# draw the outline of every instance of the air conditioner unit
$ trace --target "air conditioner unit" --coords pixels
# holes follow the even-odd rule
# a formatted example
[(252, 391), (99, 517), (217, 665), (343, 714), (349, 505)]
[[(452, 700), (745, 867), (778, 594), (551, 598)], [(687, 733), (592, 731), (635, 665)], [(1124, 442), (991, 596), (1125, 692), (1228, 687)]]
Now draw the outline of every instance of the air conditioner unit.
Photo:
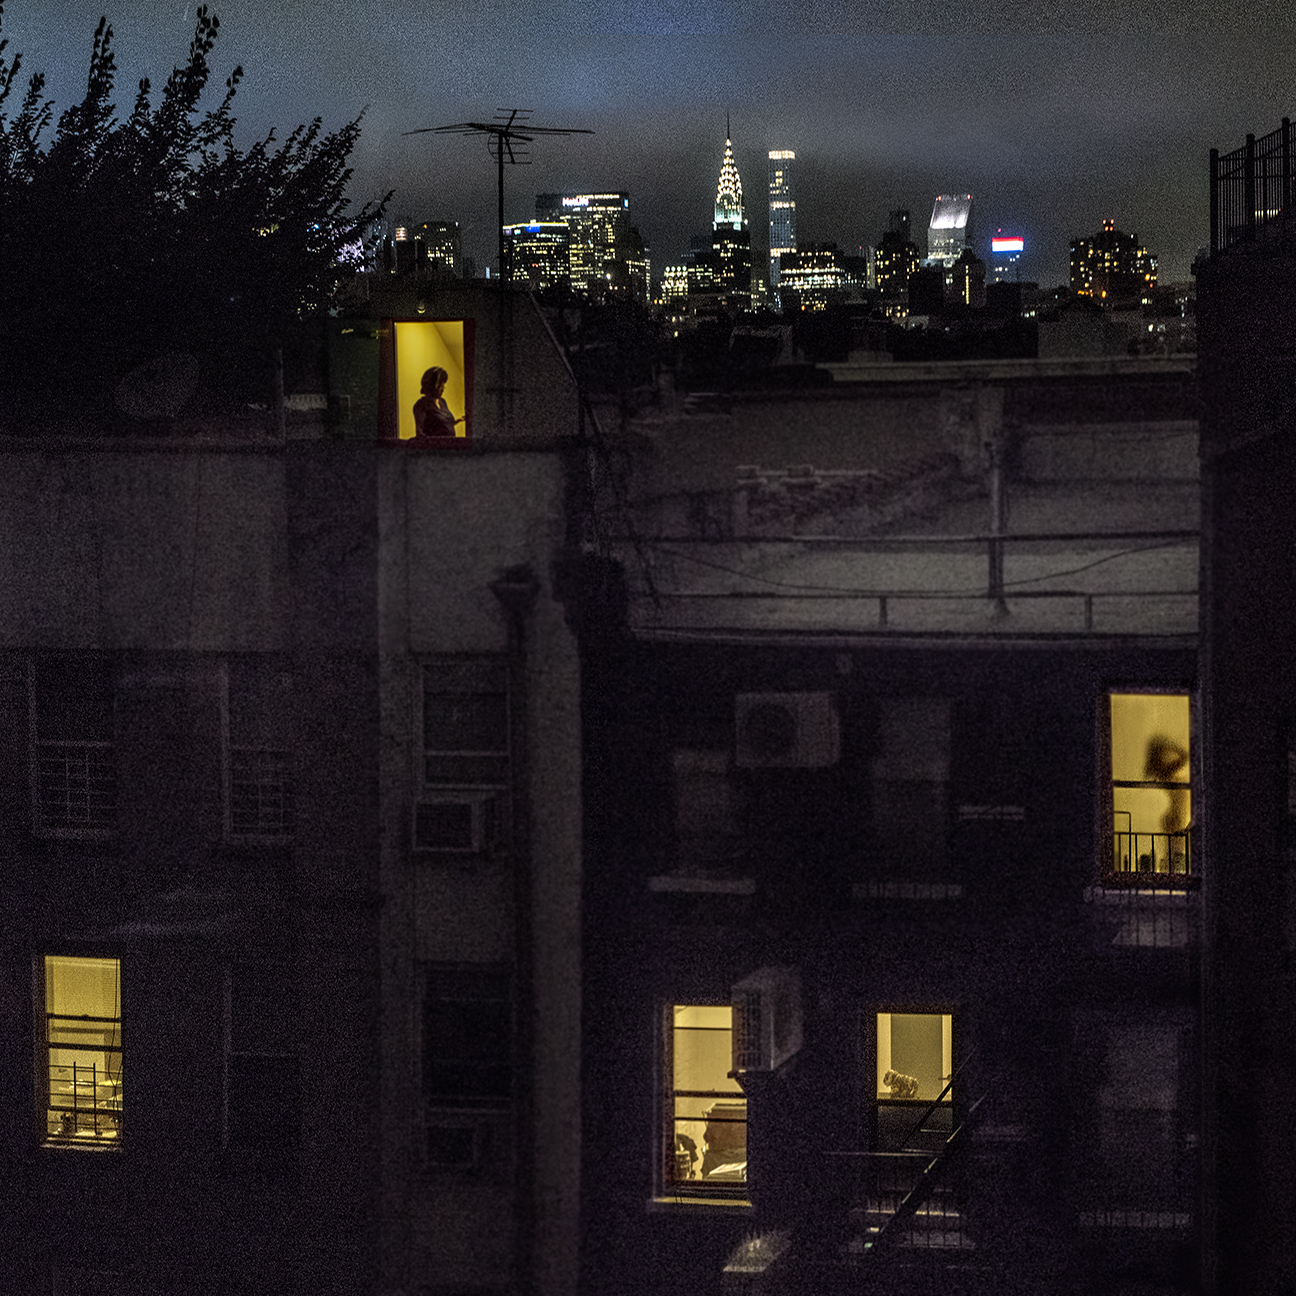
[(840, 751), (839, 725), (833, 696), (825, 692), (739, 694), (735, 701), (736, 765), (748, 768), (794, 767), (828, 767), (838, 762)]
[(794, 968), (772, 967), (759, 970), (735, 984), (732, 989), (732, 1062), (734, 1071), (774, 1071), (801, 1049), (803, 1036), (800, 975)]
[(427, 1168), (460, 1169), (474, 1169), (484, 1165), (491, 1151), (491, 1125), (487, 1122), (462, 1119), (433, 1119), (428, 1121), (425, 1130)]
[(412, 839), (414, 852), (447, 855), (485, 854), (497, 845), (500, 832), (500, 788), (437, 788), (424, 790), (414, 805)]

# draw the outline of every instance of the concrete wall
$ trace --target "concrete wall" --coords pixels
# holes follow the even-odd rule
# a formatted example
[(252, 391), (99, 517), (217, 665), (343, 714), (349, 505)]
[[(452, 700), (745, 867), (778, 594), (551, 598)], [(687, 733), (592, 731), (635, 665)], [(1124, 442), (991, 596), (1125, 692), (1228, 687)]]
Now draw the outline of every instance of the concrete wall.
[[(417, 1290), (418, 1282), (502, 1287), (513, 1279), (518, 1224), (532, 1230), (537, 1292), (570, 1291), (575, 1270), (579, 1127), (579, 1021), (580, 755), (578, 671), (574, 643), (548, 582), (562, 537), (563, 469), (554, 456), (522, 453), (464, 457), (411, 455), (384, 459), (380, 479), (383, 525), (381, 624), (385, 747), (384, 850), (385, 1046), (391, 1059), (410, 1059), (387, 1068), (384, 1084), (385, 1199), (393, 1226), (385, 1280), (391, 1290)], [(443, 655), (506, 656), (510, 646), (508, 619), (490, 583), (522, 566), (538, 577), (539, 591), (525, 622), (525, 751), (516, 754), (531, 812), (528, 856), (500, 861), (437, 862), (408, 854), (411, 790), (418, 783), (417, 722), (421, 662)], [(501, 1145), (490, 1166), (474, 1173), (424, 1169), (409, 1145), (420, 1138), (416, 1019), (403, 1005), (415, 999), (421, 963), (508, 963), (532, 988), (521, 1037), (530, 1041), (533, 1120), (525, 1149)], [(530, 912), (521, 924), (516, 906), (529, 896)], [(520, 892), (518, 870), (531, 871)], [(533, 1167), (519, 1189), (518, 1175)]]

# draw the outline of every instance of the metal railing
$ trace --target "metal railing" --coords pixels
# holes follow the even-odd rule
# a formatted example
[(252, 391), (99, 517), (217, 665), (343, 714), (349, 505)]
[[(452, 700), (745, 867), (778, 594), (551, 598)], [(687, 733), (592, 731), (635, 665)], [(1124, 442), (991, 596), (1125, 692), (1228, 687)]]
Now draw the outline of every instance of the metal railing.
[(106, 1069), (101, 1071), (96, 1063), (51, 1063), (49, 1069), (49, 1135), (55, 1138), (88, 1138), (94, 1140), (117, 1137), (120, 1131), (121, 1111), (120, 1064), (116, 1078)]
[(1133, 830), (1130, 811), (1114, 811), (1113, 850), (1112, 871), (1117, 874), (1164, 875), (1184, 877), (1193, 875), (1190, 831), (1186, 829), (1176, 832), (1150, 832)]
[(1284, 117), (1279, 129), (1259, 139), (1248, 133), (1243, 147), (1224, 154), (1212, 149), (1210, 155), (1210, 250), (1212, 255), (1226, 248), (1254, 239), (1258, 228), (1277, 220), (1287, 221), (1293, 208), (1292, 129), (1289, 119)]
[[(723, 541), (687, 536), (659, 537), (650, 543), (660, 560), (707, 569), (733, 577), (737, 587), (701, 590), (664, 588), (660, 575), (652, 582), (657, 603), (758, 602), (873, 603), (876, 628), (895, 628), (899, 609), (941, 604), (970, 611), (982, 606), (1006, 616), (1011, 602), (1021, 608), (1069, 605), (1073, 627), (1091, 633), (1115, 623), (1123, 634), (1136, 630), (1152, 599), (1185, 605), (1195, 617), (1198, 588), (1075, 588), (1062, 582), (1081, 571), (1033, 572), (1021, 565), (1027, 556), (1061, 551), (1091, 555), (1080, 570), (1122, 559), (1138, 560), (1143, 553), (1197, 545), (1201, 532), (1192, 528), (1133, 531), (1091, 531), (846, 537), (809, 535)], [(814, 577), (773, 579), (760, 570), (743, 570), (737, 558), (723, 561), (715, 555), (726, 543), (741, 548), (789, 547), (811, 552), (837, 551), (871, 555), (877, 563), (943, 556), (985, 556), (970, 566), (941, 568), (945, 582), (922, 588), (897, 584), (890, 588), (868, 585), (832, 586)], [(1103, 545), (1115, 546), (1112, 553), (1102, 553)], [(1054, 581), (1052, 588), (1031, 588)]]

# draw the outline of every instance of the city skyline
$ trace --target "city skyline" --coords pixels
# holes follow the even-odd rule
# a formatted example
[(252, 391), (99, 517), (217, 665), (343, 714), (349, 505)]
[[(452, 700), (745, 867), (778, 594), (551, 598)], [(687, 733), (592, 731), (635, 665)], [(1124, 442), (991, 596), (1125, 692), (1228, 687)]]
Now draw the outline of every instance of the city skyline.
[[(1285, 9), (1181, 4), (1150, 19), (1108, 4), (1079, 15), (1045, 4), (1025, 30), (1004, 31), (1001, 12), (975, 0), (951, 16), (935, 5), (893, 14), (884, 6), (838, 2), (818, 6), (789, 29), (776, 6), (755, 0), (694, 6), (658, 0), (615, 13), (591, 12), (570, 0), (541, 0), (522, 21), (505, 0), (467, 5), (451, 0), (434, 15), (398, 0), (377, 16), (349, 0), (287, 5), (270, 24), (253, 0), (213, 5), (223, 25), (212, 59), (214, 96), (236, 64), (246, 71), (235, 105), (245, 142), (320, 116), (333, 127), (366, 110), (350, 191), (358, 203), (394, 188), (391, 213), (396, 219), (460, 221), (464, 255), (486, 265), (495, 249), (494, 169), (480, 140), (403, 134), (522, 105), (540, 124), (591, 129), (595, 136), (536, 140), (528, 166), (506, 174), (505, 222), (527, 220), (537, 192), (628, 191), (656, 268), (673, 261), (710, 222), (715, 162), (728, 111), (739, 172), (763, 177), (770, 148), (796, 152), (800, 241), (835, 241), (848, 253), (877, 241), (893, 208), (925, 212), (939, 193), (971, 192), (977, 197), (979, 237), (1002, 225), (1025, 237), (1021, 276), (1047, 285), (1066, 282), (1069, 242), (1111, 219), (1158, 251), (1164, 280), (1184, 280), (1207, 231), (1206, 159), (1210, 147), (1231, 147), (1255, 123), (1293, 114), (1285, 70), (1296, 53), (1296, 31)], [(81, 98), (95, 17), (71, 0), (16, 0), (4, 13), (3, 36), (24, 58), (23, 76), (44, 71), (57, 114)], [(150, 76), (155, 96), (192, 36), (194, 4), (123, 0), (108, 10), (119, 72), (115, 99), (126, 116), (140, 76)], [(760, 250), (769, 215), (762, 193), (747, 212)], [(768, 64), (768, 31), (780, 31), (777, 78)]]

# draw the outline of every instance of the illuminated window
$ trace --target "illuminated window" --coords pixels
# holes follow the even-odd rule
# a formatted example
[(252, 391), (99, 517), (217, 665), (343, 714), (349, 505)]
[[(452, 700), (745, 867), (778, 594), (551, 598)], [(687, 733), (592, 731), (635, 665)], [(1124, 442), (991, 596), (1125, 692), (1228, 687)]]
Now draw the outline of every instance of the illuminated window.
[(40, 1013), (43, 1018), (43, 1065), (38, 1067), (45, 1113), (44, 1134), (49, 1143), (86, 1147), (118, 1146), (122, 1131), (122, 1058), (120, 961), (115, 958), (47, 956), (43, 959)]
[(265, 1170), (287, 1168), (300, 1148), (301, 1134), (300, 1096), (301, 1066), (296, 1048), (298, 1011), (288, 969), (264, 967), (238, 967), (227, 969), (225, 991), (225, 1064), (224, 1147), (242, 1162)]
[(1190, 740), (1191, 718), (1190, 700), (1187, 694), (1155, 693), (1113, 693), (1109, 696), (1111, 807), (1111, 850), (1107, 872), (1124, 877), (1143, 875), (1187, 876), (1194, 873), (1191, 848), (1192, 802)]
[(111, 675), (106, 662), (95, 658), (52, 658), (33, 663), (29, 675), (33, 824), (37, 834), (59, 837), (103, 837), (116, 829), (116, 768), (114, 748), (113, 697)]
[(952, 1075), (952, 1018), (949, 1014), (881, 1012), (877, 1014), (876, 1098), (880, 1101), (952, 1102), (954, 1091), (946, 1089)]
[(747, 1182), (747, 1109), (741, 1086), (728, 1075), (732, 1068), (732, 1010), (731, 1006), (675, 1005), (670, 1008), (667, 1029), (667, 1073), (670, 1078), (670, 1127), (667, 1138), (665, 1179), (668, 1191), (677, 1191), (685, 1185), (708, 1189)]
[[(385, 320), (380, 335), (380, 439), (430, 445), (466, 444), (472, 433), (474, 325), (472, 320)], [(426, 376), (430, 385), (435, 369), (444, 373), (444, 384), (438, 397), (423, 383)]]
[(291, 676), (266, 662), (240, 659), (225, 663), (220, 679), (224, 717), (224, 753), (226, 830), (229, 837), (250, 839), (283, 838), (293, 834), (295, 791), (292, 754), (288, 741), (291, 712)]
[(415, 802), (413, 840), (415, 851), (453, 855), (487, 854), (507, 840), (510, 767), (510, 718), (506, 664), (497, 658), (444, 659), (424, 666), (421, 721), (422, 747), (421, 790)]

